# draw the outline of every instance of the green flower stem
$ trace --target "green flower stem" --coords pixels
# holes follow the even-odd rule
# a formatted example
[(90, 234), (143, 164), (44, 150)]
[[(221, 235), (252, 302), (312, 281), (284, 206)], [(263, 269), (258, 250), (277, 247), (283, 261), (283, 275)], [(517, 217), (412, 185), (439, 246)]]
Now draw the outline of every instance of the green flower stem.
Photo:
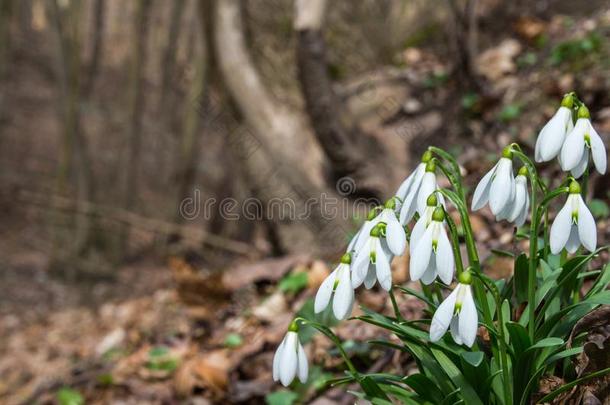
[(463, 265), (460, 248), (459, 247), (459, 237), (456, 225), (452, 218), (448, 215), (445, 217), (450, 233), (451, 238), (453, 242), (452, 244), (452, 248), (454, 255), (454, 260), (456, 264), (456, 274), (459, 278), (463, 271)]
[(496, 304), (496, 310), (498, 321), (497, 335), (498, 347), (500, 351), (500, 358), (503, 375), (502, 379), (503, 383), (504, 398), (507, 405), (512, 404), (512, 393), (510, 381), (510, 375), (508, 363), (508, 359), (506, 337), (504, 331), (504, 321), (502, 312), (501, 297), (496, 285), (487, 281), (482, 274), (476, 273), (474, 274), (491, 293)]
[(542, 214), (549, 202), (556, 197), (569, 191), (568, 187), (560, 187), (547, 194), (541, 202), (540, 206), (536, 207), (536, 194), (533, 179), (532, 180), (531, 215), (530, 236), (529, 262), (528, 277), (528, 307), (529, 311), (528, 328), (528, 334), (533, 345), (535, 342), (535, 312), (536, 308), (535, 301), (536, 279), (536, 275), (538, 264), (538, 250), (537, 246), (539, 230)]
[(389, 294), (393, 309), (394, 310), (397, 321), (401, 322), (405, 321), (405, 320), (400, 312), (393, 290), (393, 285), (389, 292)]
[(432, 146), (427, 149), (439, 157), (449, 162), (451, 165), (456, 176), (457, 184), (452, 184), (456, 189), (461, 197), (464, 198), (463, 181), (461, 174), (461, 170), (459, 165), (454, 157), (450, 154), (442, 149)]

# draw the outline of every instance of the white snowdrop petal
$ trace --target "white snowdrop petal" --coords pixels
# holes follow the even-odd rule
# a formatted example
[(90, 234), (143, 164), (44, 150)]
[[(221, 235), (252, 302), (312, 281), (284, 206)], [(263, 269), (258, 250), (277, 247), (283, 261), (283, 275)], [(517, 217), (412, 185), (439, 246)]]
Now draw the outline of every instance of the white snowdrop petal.
[(580, 161), (579, 162), (570, 172), (574, 178), (578, 179), (582, 176), (587, 168), (589, 159), (589, 155), (587, 151), (585, 150)]
[(400, 186), (396, 193), (396, 197), (397, 196), (404, 202), (408, 194), (408, 193), (412, 192), (414, 188), (418, 187), (425, 172), (426, 163), (420, 163), (416, 168)]
[(428, 285), (432, 284), (435, 280), (437, 276), (437, 271), (436, 258), (434, 254), (432, 254), (428, 265), (427, 268), (424, 273), (421, 277), (420, 280), (424, 285)]
[(377, 251), (376, 269), (376, 273), (377, 279), (381, 287), (387, 291), (389, 291), (391, 287), (392, 283), (391, 269), (390, 262), (391, 259), (385, 250), (380, 245)]
[(489, 194), (489, 202), (491, 210), (494, 215), (498, 215), (504, 208), (506, 204), (510, 202), (511, 190), (514, 185), (513, 181), (514, 181), (512, 170), (512, 161), (507, 158), (501, 158), (496, 171), (495, 176), (491, 183)]
[(368, 268), (364, 281), (365, 288), (367, 289), (371, 289), (375, 284), (377, 280), (375, 265), (371, 263)]
[(352, 274), (352, 287), (356, 288), (360, 286), (364, 280), (369, 266), (370, 260), (370, 246), (371, 238), (369, 237), (363, 245), (361, 249), (357, 253), (355, 259), (353, 259), (351, 268)]
[(428, 266), (432, 252), (433, 223), (426, 230), (420, 240), (416, 242), (416, 246), (410, 258), (410, 275), (412, 280), (416, 281), (420, 279), (426, 270)]
[(456, 288), (451, 293), (438, 307), (432, 319), (430, 327), (430, 340), (433, 342), (440, 340), (449, 327), (452, 319), (456, 301), (458, 289)]
[(550, 233), (550, 246), (552, 254), (559, 254), (564, 247), (569, 237), (572, 224), (572, 210), (570, 197), (569, 196), (564, 205), (557, 215), (551, 226)]
[(578, 227), (577, 225), (573, 224), (572, 223), (569, 236), (565, 246), (566, 251), (571, 254), (575, 253), (580, 245), (581, 244), (579, 236)]
[(341, 263), (336, 269), (327, 276), (320, 286), (316, 294), (314, 302), (314, 313), (320, 313), (327, 307), (332, 295), (334, 285), (338, 270), (341, 268)]
[(419, 218), (414, 227), (411, 233), (409, 251), (412, 256), (414, 249), (418, 242), (422, 237), (426, 229), (426, 215), (424, 214)]
[(284, 349), (282, 351), (282, 356), (280, 360), (280, 372), (279, 374), (281, 383), (287, 387), (295, 378), (297, 371), (297, 352), (298, 336), (296, 332), (289, 331), (286, 335), (286, 340)]
[(286, 337), (287, 336), (284, 336), (275, 353), (273, 361), (272, 373), (274, 381), (278, 381), (280, 377), (280, 373), (282, 354), (283, 349), (285, 345)]
[(556, 113), (551, 119), (541, 132), (541, 140), (539, 157), (542, 159), (538, 161), (549, 161), (556, 157), (560, 152), (567, 133), (567, 124), (569, 119), (571, 122), (571, 111), (565, 107), (560, 107)]
[(437, 189), (436, 175), (431, 172), (426, 172), (424, 175), (417, 198), (417, 212), (421, 215), (423, 215), (425, 210), (428, 197)]
[(350, 252), (354, 251), (354, 249), (360, 236), (362, 231), (362, 226), (352, 238), (349, 243), (347, 249), (346, 247), (346, 252)]
[(562, 168), (564, 171), (568, 171), (574, 168), (579, 163), (582, 158), (582, 154), (585, 152), (584, 147), (584, 134), (589, 125), (587, 120), (579, 119), (574, 128), (567, 136), (561, 151), (561, 158)]
[(308, 362), (306, 354), (302, 345), (298, 342), (298, 350), (297, 354), (298, 360), (298, 377), (302, 384), (307, 383), (308, 375)]
[(512, 208), (510, 213), (508, 216), (508, 220), (511, 222), (515, 222), (517, 218), (521, 215), (526, 202), (527, 194), (527, 182), (524, 176), (519, 175), (516, 179), (515, 184), (515, 197), (512, 204)]
[(450, 332), (453, 339), (456, 344), (461, 345), (463, 344), (463, 341), (459, 333), (459, 317), (454, 315), (451, 321), (450, 326)]
[(333, 300), (333, 312), (336, 318), (339, 320), (345, 319), (349, 314), (348, 312), (351, 308), (354, 297), (354, 291), (352, 287), (350, 276), (350, 272), (348, 268), (344, 268), (339, 275), (339, 282), (337, 286)]
[(589, 134), (590, 138), (591, 150), (593, 161), (597, 171), (601, 174), (605, 174), (607, 166), (607, 154), (604, 143), (599, 135), (596, 131), (591, 124)]
[(436, 266), (438, 275), (442, 282), (448, 285), (452, 283), (455, 265), (452, 247), (447, 235), (446, 230), (442, 226), (439, 236), (436, 254)]
[(526, 220), (529, 211), (530, 203), (529, 199), (529, 195), (526, 191), (525, 198), (525, 202), (520, 213), (516, 219), (515, 220), (515, 225), (518, 227), (522, 227)]
[(354, 245), (354, 250), (356, 253), (360, 252), (363, 248), (364, 244), (368, 241), (370, 237), (370, 233), (373, 227), (379, 223), (379, 215), (371, 221), (366, 220), (359, 232), (357, 240)]
[(388, 217), (387, 225), (386, 230), (386, 239), (389, 247), (391, 251), (394, 255), (400, 256), (405, 253), (406, 245), (406, 234), (404, 230), (398, 221), (393, 212)]
[(492, 169), (481, 179), (474, 192), (472, 203), (472, 210), (475, 211), (481, 209), (485, 205), (486, 205), (489, 199), (489, 192), (491, 185), (491, 181), (494, 174), (497, 168), (498, 164), (497, 162)]
[(597, 230), (594, 218), (580, 195), (578, 195), (579, 200), (578, 211), (578, 230), (579, 238), (582, 244), (587, 250), (591, 252), (595, 251), (597, 242)]
[(399, 217), (399, 220), (402, 225), (406, 225), (413, 217), (416, 211), (417, 207), (417, 193), (413, 193), (408, 195), (405, 201), (402, 205)]
[(466, 289), (465, 291), (461, 309), (459, 313), (459, 333), (463, 343), (469, 347), (471, 347), (475, 341), (478, 328), (478, 316), (475, 304), (473, 298), (471, 288), (468, 284), (461, 287)]

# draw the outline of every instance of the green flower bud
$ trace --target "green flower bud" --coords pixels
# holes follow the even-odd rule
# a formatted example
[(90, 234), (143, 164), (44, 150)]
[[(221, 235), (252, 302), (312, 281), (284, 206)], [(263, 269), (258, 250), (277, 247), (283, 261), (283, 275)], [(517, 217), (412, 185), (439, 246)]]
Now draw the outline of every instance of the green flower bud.
[(578, 182), (574, 180), (572, 180), (569, 186), (569, 194), (580, 194), (581, 192), (581, 188)]
[(567, 93), (563, 98), (561, 102), (561, 106), (566, 107), (570, 109), (572, 109), (572, 108), (574, 104), (574, 98), (573, 93)]
[(470, 271), (468, 270), (466, 270), (461, 273), (458, 278), (459, 283), (467, 285), (470, 285), (472, 282), (472, 276)]
[(513, 153), (510, 146), (508, 146), (504, 148), (502, 152), (502, 157), (510, 159), (514, 158), (513, 157)]
[(434, 207), (438, 205), (438, 200), (436, 194), (437, 193), (433, 193), (429, 195), (426, 201), (427, 206), (432, 207)]
[(377, 224), (372, 228), (370, 232), (370, 236), (379, 238), (378, 237), (381, 235), (381, 224)]
[(444, 221), (445, 217), (445, 212), (442, 206), (438, 206), (434, 211), (432, 216), (432, 220), (435, 221), (440, 222)]
[(367, 218), (368, 221), (371, 221), (378, 215), (377, 208), (374, 208), (369, 211)]
[(423, 163), (427, 163), (431, 160), (433, 156), (431, 151), (430, 150), (426, 150), (422, 155), (421, 162)]
[(385, 208), (388, 208), (394, 210), (396, 206), (396, 203), (394, 198), (391, 198), (385, 202)]
[(347, 252), (341, 258), (340, 262), (344, 264), (351, 264), (352, 257), (351, 253)]
[(578, 120), (579, 119), (582, 118), (590, 119), (590, 113), (588, 108), (583, 104), (583, 106), (582, 104), (578, 110), (577, 115)]
[(436, 165), (434, 161), (432, 160), (430, 160), (430, 161), (426, 163), (426, 167), (425, 170), (426, 172), (430, 172), (434, 173), (436, 170)]
[(526, 166), (523, 166), (519, 169), (518, 174), (518, 175), (527, 176), (528, 174), (528, 170)]
[(289, 326), (288, 329), (289, 332), (298, 332), (299, 328), (296, 320), (293, 320)]

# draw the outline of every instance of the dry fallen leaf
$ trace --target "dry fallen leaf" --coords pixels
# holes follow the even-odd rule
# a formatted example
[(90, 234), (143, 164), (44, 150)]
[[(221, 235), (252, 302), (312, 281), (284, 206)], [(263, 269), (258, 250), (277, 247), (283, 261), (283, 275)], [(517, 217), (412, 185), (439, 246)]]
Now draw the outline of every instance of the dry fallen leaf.
[(516, 39), (506, 39), (497, 46), (486, 50), (478, 56), (476, 63), (479, 72), (488, 79), (492, 81), (496, 81), (505, 75), (516, 71), (516, 65), (514, 60), (521, 51), (521, 45)]
[(326, 277), (330, 274), (330, 270), (326, 263), (320, 260), (315, 260), (312, 264), (308, 272), (308, 289), (314, 290), (318, 288), (322, 283)]

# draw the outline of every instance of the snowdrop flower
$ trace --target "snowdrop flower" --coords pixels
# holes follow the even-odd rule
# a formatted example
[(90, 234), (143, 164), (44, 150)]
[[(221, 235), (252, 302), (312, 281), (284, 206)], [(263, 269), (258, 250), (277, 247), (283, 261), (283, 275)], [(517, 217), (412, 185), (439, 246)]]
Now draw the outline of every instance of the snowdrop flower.
[(396, 194), (403, 202), (411, 192), (416, 192), (420, 185), (424, 175), (426, 166), (427, 163), (432, 160), (433, 154), (428, 150), (422, 154), (421, 161), (416, 168), (401, 184), (397, 190)]
[(450, 329), (453, 340), (458, 344), (464, 344), (471, 347), (475, 341), (478, 327), (478, 316), (471, 289), (471, 276), (467, 270), (460, 275), (458, 285), (450, 295), (440, 304), (435, 313), (431, 322), (430, 331), (430, 340), (433, 342), (440, 340), (450, 327)]
[(520, 227), (524, 224), (528, 214), (530, 201), (527, 186), (527, 177), (528, 171), (526, 167), (522, 166), (519, 171), (517, 176), (515, 179), (515, 193), (514, 198), (511, 204), (507, 204), (503, 210), (496, 218), (498, 221), (505, 219), (510, 222), (514, 222), (516, 227)]
[(493, 214), (497, 216), (502, 213), (505, 207), (513, 202), (515, 191), (515, 180), (513, 176), (512, 153), (508, 147), (503, 150), (502, 156), (496, 164), (480, 181), (475, 190), (472, 202), (472, 210), (475, 211), (480, 209), (488, 203)]
[(372, 229), (380, 220), (378, 213), (378, 208), (372, 208), (369, 212), (366, 220), (358, 231), (354, 236), (348, 245), (346, 252), (356, 252), (360, 251), (366, 239), (368, 239), (369, 234)]
[[(411, 192), (405, 199), (402, 205), (399, 219), (401, 224), (406, 224), (411, 220), (417, 211), (421, 217), (425, 211), (427, 198), (439, 188), (437, 182), (435, 171), (436, 171), (436, 163), (431, 159), (425, 166), (425, 171), (418, 189)], [(438, 199), (441, 205), (445, 205), (444, 199), (442, 195), (438, 195)]]
[(390, 263), (393, 257), (385, 240), (382, 239), (382, 234), (387, 226), (383, 223), (379, 223), (371, 229), (370, 233), (363, 243), (362, 248), (358, 251), (352, 267), (352, 287), (356, 288), (364, 282), (365, 287), (369, 289), (373, 287), (377, 280), (383, 289), (390, 290), (392, 284), (392, 280)]
[(431, 223), (433, 214), (438, 205), (438, 200), (435, 193), (429, 196), (427, 200), (427, 206), (423, 213), (418, 220), (412, 230), (410, 240), (409, 252), (412, 257), (417, 244), (421, 239), (427, 228)]
[(315, 297), (314, 308), (315, 313), (320, 313), (326, 308), (331, 300), (333, 300), (332, 307), (334, 315), (338, 320), (345, 319), (351, 312), (354, 301), (354, 291), (352, 287), (351, 272), (350, 268), (351, 262), (351, 253), (346, 253), (342, 256), (340, 264), (335, 269), (322, 283)]
[(396, 204), (396, 199), (392, 198), (385, 203), (385, 206), (379, 216), (379, 222), (386, 223), (385, 234), (388, 247), (393, 254), (400, 257), (404, 252), (406, 247), (406, 234), (404, 229), (399, 222), (395, 212)]
[(438, 274), (439, 278), (446, 284), (450, 284), (453, 278), (454, 268), (454, 258), (452, 248), (448, 238), (444, 224), (445, 214), (443, 207), (440, 206), (435, 208), (431, 220), (422, 236), (415, 240), (415, 246), (412, 250), (410, 261), (411, 280), (415, 281), (420, 280), (426, 285), (432, 283)]
[(298, 338), (298, 325), (294, 320), (289, 327), (288, 331), (275, 353), (272, 371), (274, 381), (280, 381), (282, 385), (287, 386), (297, 377), (302, 383), (306, 383), (308, 376), (308, 361), (304, 350)]
[(541, 130), (538, 136), (535, 147), (535, 158), (536, 162), (544, 162), (549, 161), (556, 157), (560, 152), (567, 134), (571, 132), (573, 128), (572, 115), (572, 109), (574, 101), (572, 94), (567, 94), (563, 99), (560, 107), (554, 115)]
[(588, 166), (589, 153), (587, 149), (590, 149), (594, 165), (596, 169), (600, 174), (604, 174), (606, 170), (607, 162), (606, 150), (602, 140), (591, 124), (589, 111), (587, 107), (583, 105), (578, 109), (578, 119), (572, 131), (568, 134), (561, 150), (560, 163), (564, 171), (571, 171), (574, 177), (579, 178), (584, 172)]
[(576, 181), (572, 181), (569, 187), (569, 195), (564, 206), (557, 215), (550, 229), (550, 243), (551, 251), (554, 255), (560, 253), (564, 247), (570, 253), (574, 253), (581, 243), (588, 251), (592, 252), (596, 249), (597, 237), (597, 231), (595, 222), (593, 217), (582, 198), (580, 185)]

